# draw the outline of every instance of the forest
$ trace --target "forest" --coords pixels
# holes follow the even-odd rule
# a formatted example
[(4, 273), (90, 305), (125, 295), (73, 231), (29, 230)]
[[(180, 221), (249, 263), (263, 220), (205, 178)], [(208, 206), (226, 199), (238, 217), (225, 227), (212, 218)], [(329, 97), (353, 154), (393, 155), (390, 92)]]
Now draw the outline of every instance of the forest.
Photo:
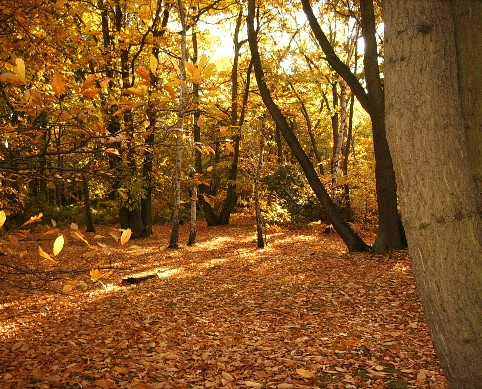
[(0, 381), (5, 388), (165, 388), (248, 387), (271, 388), (477, 388), (482, 380), (482, 300), (482, 135), (480, 129), (482, 118), (482, 3), (471, 0), (410, 0), (400, 4), (394, 0), (255, 1), (223, 0), (4, 0), (0, 7)]

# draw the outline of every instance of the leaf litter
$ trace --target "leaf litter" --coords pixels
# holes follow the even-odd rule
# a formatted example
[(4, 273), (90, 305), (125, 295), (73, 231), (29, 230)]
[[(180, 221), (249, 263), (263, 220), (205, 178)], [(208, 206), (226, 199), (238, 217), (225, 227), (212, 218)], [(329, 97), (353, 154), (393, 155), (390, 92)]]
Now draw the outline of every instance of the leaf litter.
[[(271, 235), (268, 246), (262, 250), (256, 249), (255, 230), (251, 219), (238, 217), (228, 226), (207, 228), (199, 223), (198, 244), (176, 250), (166, 249), (170, 226), (156, 226), (152, 238), (125, 242), (122, 247), (110, 237), (112, 227), (99, 226), (93, 245), (74, 239), (65, 242), (58, 266), (34, 257), (38, 242), (33, 234), (21, 244), (31, 244), (33, 248), (24, 256), (5, 255), (1, 261), (29, 264), (57, 271), (47, 290), (16, 284), (15, 276), (8, 272), (0, 273), (0, 387), (5, 388), (251, 388), (423, 388), (446, 389), (447, 385), (434, 352), (416, 291), (407, 251), (386, 254), (348, 253), (337, 234), (322, 234), (324, 226), (316, 223), (301, 229), (285, 228)], [(121, 281), (127, 277), (139, 277), (143, 282), (127, 285)], [(181, 226), (181, 238), (187, 240), (189, 226)], [(83, 273), (68, 273), (68, 269), (84, 269)], [(95, 238), (87, 234), (84, 239), (92, 243)]]

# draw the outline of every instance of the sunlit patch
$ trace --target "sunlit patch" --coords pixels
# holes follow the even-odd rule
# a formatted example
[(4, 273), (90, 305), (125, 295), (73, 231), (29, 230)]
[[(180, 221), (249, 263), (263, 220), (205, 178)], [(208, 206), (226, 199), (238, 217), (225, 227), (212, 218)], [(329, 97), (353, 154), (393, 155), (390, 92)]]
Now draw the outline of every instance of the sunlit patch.
[(174, 269), (169, 269), (160, 271), (156, 271), (158, 277), (163, 278), (168, 278), (176, 274), (181, 273), (181, 269), (177, 268), (172, 268)]
[(402, 262), (398, 262), (392, 267), (392, 271), (393, 270), (401, 272), (405, 272), (409, 270), (408, 266), (404, 263)]

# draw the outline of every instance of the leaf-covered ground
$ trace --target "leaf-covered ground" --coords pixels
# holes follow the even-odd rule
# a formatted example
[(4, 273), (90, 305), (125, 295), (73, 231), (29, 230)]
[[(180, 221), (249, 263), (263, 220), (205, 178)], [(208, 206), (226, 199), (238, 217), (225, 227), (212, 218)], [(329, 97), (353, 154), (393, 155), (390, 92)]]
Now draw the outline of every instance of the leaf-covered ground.
[[(271, 236), (267, 248), (256, 250), (253, 221), (235, 217), (231, 226), (208, 228), (200, 225), (197, 245), (176, 250), (166, 249), (170, 226), (156, 226), (154, 238), (128, 242), (123, 248), (109, 236), (110, 227), (99, 228), (96, 234), (84, 234), (91, 247), (72, 238), (68, 229), (62, 229), (67, 241), (56, 266), (38, 257), (38, 244), (47, 251), (56, 235), (31, 234), (19, 239), (21, 255), (11, 253), (0, 258), (0, 262), (50, 272), (48, 277), (60, 279), (44, 285), (40, 273), (23, 276), (10, 274), (15, 269), (2, 266), (0, 287), (0, 388), (282, 388), (447, 388), (433, 349), (416, 292), (406, 251), (384, 255), (346, 253), (344, 245), (336, 234), (323, 234), (321, 225), (315, 224), (303, 229), (284, 229)], [(76, 288), (68, 295), (28, 289), (29, 283), (61, 291), (66, 278), (86, 281), (85, 289)], [(117, 269), (111, 276), (102, 280), (105, 286), (89, 279), (89, 270), (97, 265), (101, 273), (110, 267)], [(121, 284), (122, 278), (157, 274), (137, 284)], [(188, 226), (182, 226), (181, 239), (187, 241)], [(26, 289), (13, 289), (11, 283)]]

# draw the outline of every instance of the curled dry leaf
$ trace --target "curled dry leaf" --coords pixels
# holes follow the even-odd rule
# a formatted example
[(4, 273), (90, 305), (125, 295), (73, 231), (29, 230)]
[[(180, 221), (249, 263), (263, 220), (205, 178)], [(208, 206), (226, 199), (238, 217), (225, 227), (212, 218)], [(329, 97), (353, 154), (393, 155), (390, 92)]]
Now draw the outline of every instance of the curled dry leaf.
[(124, 230), (121, 235), (120, 240), (121, 245), (123, 245), (129, 241), (131, 237), (132, 233), (132, 231), (129, 227), (128, 229)]
[(63, 247), (65, 242), (64, 237), (65, 236), (61, 235), (56, 238), (56, 239), (53, 246), (53, 252), (54, 256), (57, 256), (61, 251)]

